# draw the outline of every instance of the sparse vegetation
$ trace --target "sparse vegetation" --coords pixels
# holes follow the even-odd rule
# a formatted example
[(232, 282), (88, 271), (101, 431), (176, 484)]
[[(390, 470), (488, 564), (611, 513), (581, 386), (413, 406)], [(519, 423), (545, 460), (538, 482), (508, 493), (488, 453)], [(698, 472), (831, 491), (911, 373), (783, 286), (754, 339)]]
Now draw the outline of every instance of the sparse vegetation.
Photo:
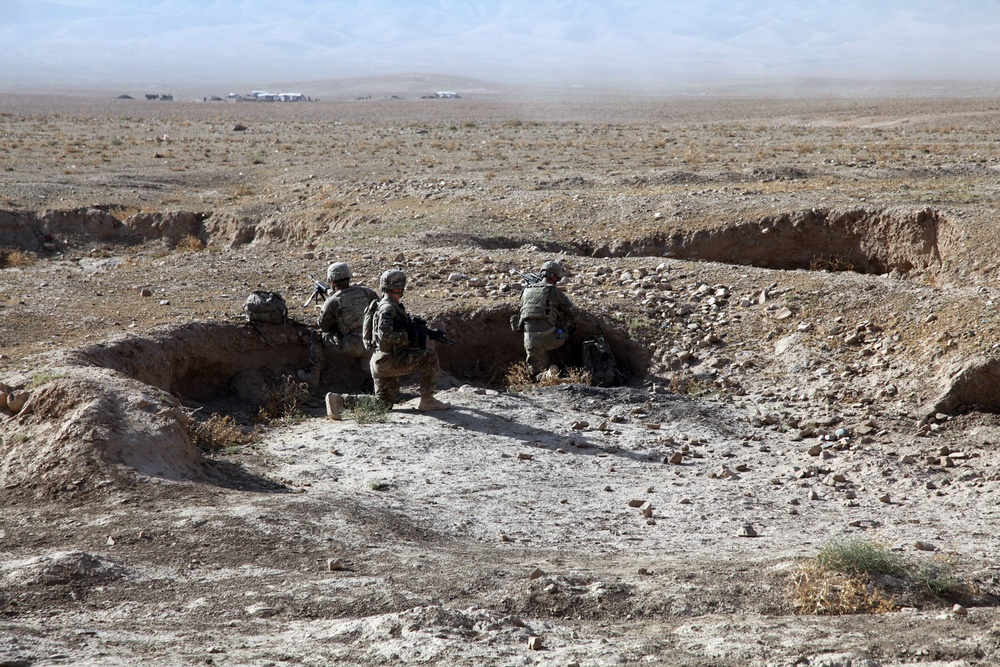
[(848, 257), (815, 257), (810, 261), (809, 270), (816, 271), (841, 272), (852, 271), (856, 271), (856, 265)]
[(236, 448), (248, 445), (255, 441), (259, 435), (255, 429), (245, 430), (238, 425), (233, 417), (226, 415), (214, 414), (204, 421), (189, 420), (188, 431), (196, 445), (205, 452), (229, 452)]
[(23, 268), (33, 266), (38, 262), (38, 256), (34, 253), (24, 251), (17, 249), (12, 250), (0, 250), (0, 269), (5, 268)]
[(31, 390), (40, 387), (54, 380), (66, 377), (65, 373), (45, 372), (34, 375), (24, 388)]
[(362, 424), (377, 423), (384, 422), (391, 410), (391, 406), (388, 405), (372, 395), (359, 395), (352, 406), (346, 410), (346, 414), (357, 423)]
[(197, 252), (204, 249), (204, 242), (196, 236), (189, 234), (180, 238), (174, 248), (180, 252)]
[(309, 399), (309, 388), (307, 384), (296, 380), (290, 377), (285, 377), (279, 380), (273, 381), (265, 385), (263, 393), (263, 400), (258, 411), (258, 419), (265, 423), (303, 417), (300, 408)]
[(530, 367), (524, 360), (509, 365), (505, 378), (505, 383), (510, 392), (522, 392), (527, 391), (533, 387), (549, 387), (564, 384), (591, 384), (591, 374), (584, 369), (572, 367), (566, 369), (557, 376), (549, 376), (545, 374), (538, 378), (534, 377)]
[[(823, 547), (814, 559), (800, 565), (791, 577), (789, 593), (793, 607), (800, 614), (858, 614), (891, 612), (899, 608), (898, 596), (928, 596), (935, 599), (952, 598), (973, 593), (973, 587), (956, 575), (954, 556), (935, 556), (931, 562), (916, 561), (890, 549), (884, 543), (864, 538), (852, 538), (832, 541)], [(894, 586), (885, 583), (887, 577), (900, 583)]]

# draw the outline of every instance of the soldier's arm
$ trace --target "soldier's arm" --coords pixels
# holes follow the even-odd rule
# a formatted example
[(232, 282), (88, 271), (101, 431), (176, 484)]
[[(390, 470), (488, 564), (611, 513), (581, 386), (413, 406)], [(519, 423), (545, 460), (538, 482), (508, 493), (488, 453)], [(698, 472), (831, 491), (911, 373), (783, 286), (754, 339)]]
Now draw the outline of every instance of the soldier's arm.
[(375, 317), (375, 323), (376, 339), (380, 349), (390, 349), (404, 347), (409, 344), (409, 334), (405, 331), (397, 331), (394, 327), (394, 312), (390, 309), (384, 308), (380, 308)]
[(560, 290), (557, 291), (559, 302), (559, 306), (568, 325), (576, 328), (578, 321), (578, 311), (567, 295)]
[(338, 333), (337, 320), (337, 315), (339, 311), (339, 303), (332, 297), (325, 301), (321, 310), (318, 320), (318, 325), (321, 331), (325, 333)]

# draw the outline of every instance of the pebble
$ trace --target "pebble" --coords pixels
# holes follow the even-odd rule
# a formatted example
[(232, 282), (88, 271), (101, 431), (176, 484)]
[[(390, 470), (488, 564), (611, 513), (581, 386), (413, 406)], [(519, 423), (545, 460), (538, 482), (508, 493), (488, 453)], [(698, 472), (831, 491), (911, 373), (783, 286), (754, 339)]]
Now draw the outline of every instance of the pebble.
[(528, 646), (529, 650), (537, 651), (542, 649), (542, 641), (541, 637), (535, 636), (531, 636), (528, 640)]
[(739, 533), (739, 537), (757, 537), (758, 533), (750, 523), (745, 523), (742, 527)]
[(545, 575), (544, 571), (536, 567), (529, 574), (529, 580), (534, 580), (539, 578)]

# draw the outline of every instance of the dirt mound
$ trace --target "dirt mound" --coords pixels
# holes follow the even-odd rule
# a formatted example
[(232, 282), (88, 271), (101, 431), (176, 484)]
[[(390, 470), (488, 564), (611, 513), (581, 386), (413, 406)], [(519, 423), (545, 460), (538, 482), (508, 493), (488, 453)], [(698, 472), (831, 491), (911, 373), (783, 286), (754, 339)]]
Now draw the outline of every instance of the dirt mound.
[(38, 497), (53, 497), (65, 494), (78, 495), (135, 479), (135, 474), (174, 480), (203, 479), (206, 475), (206, 464), (184, 428), (185, 417), (177, 401), (172, 396), (107, 369), (65, 366), (49, 368), (41, 385), (30, 389), (30, 398), (18, 416), (0, 422), (0, 481), (5, 489)]
[(81, 551), (62, 551), (18, 561), (10, 561), (0, 564), (0, 578), (9, 586), (53, 585), (74, 584), (96, 584), (121, 578), (126, 575), (125, 568), (110, 558)]
[(225, 323), (199, 323), (162, 328), (149, 337), (124, 336), (91, 346), (57, 353), (30, 378), (11, 378), (12, 387), (27, 387), (31, 397), (18, 414), (0, 422), (0, 481), (5, 489), (41, 497), (82, 494), (144, 478), (226, 482), (238, 471), (222, 470), (204, 458), (193, 442), (187, 427), (192, 401), (234, 401), (251, 409), (262, 402), (265, 379), (260, 367), (288, 375), (305, 360), (305, 351), (294, 325), (261, 325), (261, 329)]

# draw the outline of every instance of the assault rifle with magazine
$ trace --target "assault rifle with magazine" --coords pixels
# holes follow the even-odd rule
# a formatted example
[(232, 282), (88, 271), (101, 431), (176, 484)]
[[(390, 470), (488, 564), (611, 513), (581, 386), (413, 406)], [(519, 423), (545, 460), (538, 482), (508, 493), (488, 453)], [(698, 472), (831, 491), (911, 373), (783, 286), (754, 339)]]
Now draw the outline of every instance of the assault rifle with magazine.
[(423, 318), (413, 317), (412, 320), (416, 331), (418, 344), (421, 349), (426, 349), (428, 339), (449, 346), (454, 346), (456, 342), (448, 338), (444, 332), (439, 329), (429, 327)]
[(321, 305), (326, 299), (332, 289), (332, 287), (316, 280), (311, 274), (308, 278), (314, 283), (314, 290), (310, 297), (303, 303), (302, 307), (306, 309), (314, 300)]
[(543, 279), (541, 275), (537, 273), (527, 272), (523, 272), (515, 269), (511, 269), (511, 274), (517, 274), (522, 278), (527, 285), (533, 285), (541, 283)]

